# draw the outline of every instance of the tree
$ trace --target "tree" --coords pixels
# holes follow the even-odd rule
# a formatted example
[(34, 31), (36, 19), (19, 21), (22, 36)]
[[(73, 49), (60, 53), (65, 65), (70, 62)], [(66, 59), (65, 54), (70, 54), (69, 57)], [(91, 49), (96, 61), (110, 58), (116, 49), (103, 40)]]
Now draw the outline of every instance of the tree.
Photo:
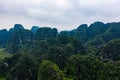
[(65, 74), (69, 77), (74, 79), (75, 80), (97, 80), (97, 78), (98, 80), (97, 75), (102, 66), (102, 63), (96, 58), (92, 56), (86, 56), (88, 55), (82, 56), (78, 54), (76, 55), (72, 55), (68, 60), (65, 67)]
[(86, 54), (86, 51), (80, 40), (76, 39), (73, 39), (72, 41), (72, 45), (74, 48), (75, 49), (75, 53), (84, 54)]
[(99, 74), (97, 74), (98, 78), (98, 80), (119, 80), (119, 76), (116, 74), (118, 74), (117, 69), (118, 68), (111, 63), (104, 63), (103, 66), (102, 70), (101, 68)]
[(117, 40), (112, 40), (110, 41), (101, 48), (98, 54), (100, 55), (102, 60), (114, 60), (115, 61), (120, 60), (120, 53), (119, 55), (120, 51), (120, 39), (115, 39)]
[(70, 40), (68, 39), (70, 39), (69, 36), (63, 35), (60, 34), (57, 38), (58, 39), (60, 43), (64, 45), (69, 43)]
[(21, 54), (16, 54), (11, 57), (7, 58), (5, 58), (0, 64), (0, 76), (6, 76), (11, 68), (17, 64), (18, 63), (21, 56)]
[(37, 76), (38, 66), (38, 62), (33, 58), (31, 57), (33, 56), (30, 56), (26, 54), (27, 55), (23, 55), (20, 59), (20, 60), (9, 72), (7, 76), (7, 80), (37, 80)]
[(56, 64), (50, 61), (44, 60), (43, 60), (39, 68), (38, 75), (38, 80), (65, 80), (62, 72)]
[(51, 46), (50, 48), (49, 46), (48, 52), (45, 57), (45, 59), (49, 60), (55, 63), (61, 68), (63, 69), (65, 65), (65, 63), (67, 59), (73, 52), (73, 47), (69, 46)]

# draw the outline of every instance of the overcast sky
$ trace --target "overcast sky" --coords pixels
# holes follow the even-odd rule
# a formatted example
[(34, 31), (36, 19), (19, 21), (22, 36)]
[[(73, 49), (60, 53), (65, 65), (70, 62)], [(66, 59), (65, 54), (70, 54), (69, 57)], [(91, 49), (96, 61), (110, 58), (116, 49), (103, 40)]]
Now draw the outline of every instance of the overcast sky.
[(23, 24), (24, 27), (29, 29), (34, 25), (42, 27), (42, 26), (46, 26), (55, 27), (59, 29), (60, 30), (68, 30), (73, 29), (80, 25), (81, 24), (85, 24), (85, 23), (89, 25), (89, 24), (94, 22), (97, 21), (101, 21), (106, 23), (109, 22), (119, 22), (120, 20), (120, 0), (0, 0), (0, 29), (7, 28), (8, 30), (11, 26), (12, 28), (14, 24), (18, 23)]

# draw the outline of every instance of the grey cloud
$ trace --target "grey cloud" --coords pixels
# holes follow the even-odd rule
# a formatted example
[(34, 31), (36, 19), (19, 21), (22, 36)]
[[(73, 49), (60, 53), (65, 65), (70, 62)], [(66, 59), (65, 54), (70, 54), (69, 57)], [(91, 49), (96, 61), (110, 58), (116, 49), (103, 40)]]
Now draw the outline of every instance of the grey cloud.
[[(9, 28), (10, 25), (11, 27), (11, 24), (20, 23), (27, 26), (26, 27), (26, 28), (30, 28), (33, 25), (46, 26), (50, 26), (58, 28), (63, 30), (67, 29), (72, 29), (79, 25), (83, 23), (85, 23), (89, 24), (94, 22), (95, 21), (112, 22), (118, 22), (120, 19), (120, 8), (119, 10), (120, 4), (119, 6), (120, 1), (118, 0), (12, 0), (12, 2), (9, 1), (11, 0), (2, 0), (4, 1), (0, 1), (0, 27), (3, 28)], [(7, 25), (8, 27), (6, 27)]]

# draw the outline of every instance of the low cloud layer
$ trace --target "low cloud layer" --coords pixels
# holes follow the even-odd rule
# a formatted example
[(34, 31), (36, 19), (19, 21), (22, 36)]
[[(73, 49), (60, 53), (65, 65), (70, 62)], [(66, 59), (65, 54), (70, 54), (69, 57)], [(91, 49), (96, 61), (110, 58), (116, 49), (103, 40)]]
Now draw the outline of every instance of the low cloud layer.
[(88, 24), (92, 23), (96, 21), (110, 22), (119, 22), (120, 20), (120, 0), (1, 0), (0, 3), (0, 29), (14, 27), (12, 26), (16, 23), (20, 23), (24, 25), (25, 27), (30, 29), (31, 27), (35, 25), (38, 26), (46, 26), (55, 27), (59, 29), (60, 30), (69, 30), (75, 28), (81, 24), (85, 23)]

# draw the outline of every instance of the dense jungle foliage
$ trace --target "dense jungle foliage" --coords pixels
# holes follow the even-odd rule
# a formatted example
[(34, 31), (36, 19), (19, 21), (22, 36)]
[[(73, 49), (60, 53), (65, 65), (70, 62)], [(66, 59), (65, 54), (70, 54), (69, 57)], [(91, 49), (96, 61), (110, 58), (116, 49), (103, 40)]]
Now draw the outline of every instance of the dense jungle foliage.
[(120, 80), (120, 24), (119, 22), (115, 23), (107, 23), (105, 24), (101, 22), (96, 22), (88, 26), (87, 24), (83, 24), (81, 25), (77, 28), (73, 30), (69, 31), (64, 31), (58, 32), (57, 28), (43, 27), (33, 26), (30, 30), (26, 29), (20, 24), (15, 24), (14, 27), (7, 31), (7, 29), (0, 30), (0, 80)]

